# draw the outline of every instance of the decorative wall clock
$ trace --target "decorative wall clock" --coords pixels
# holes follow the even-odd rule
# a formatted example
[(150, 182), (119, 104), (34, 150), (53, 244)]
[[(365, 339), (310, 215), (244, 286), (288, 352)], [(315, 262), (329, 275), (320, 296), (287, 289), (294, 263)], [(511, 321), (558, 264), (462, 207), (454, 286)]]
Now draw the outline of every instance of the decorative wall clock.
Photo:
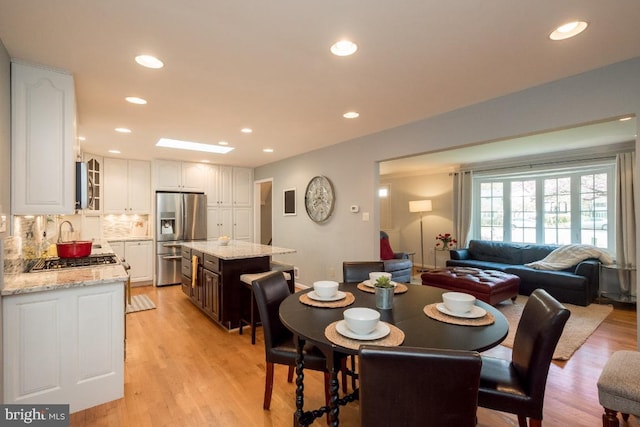
[(310, 180), (307, 186), (305, 194), (305, 205), (308, 216), (315, 222), (320, 223), (325, 222), (331, 215), (334, 208), (335, 198), (333, 186), (329, 179), (323, 176), (316, 176)]

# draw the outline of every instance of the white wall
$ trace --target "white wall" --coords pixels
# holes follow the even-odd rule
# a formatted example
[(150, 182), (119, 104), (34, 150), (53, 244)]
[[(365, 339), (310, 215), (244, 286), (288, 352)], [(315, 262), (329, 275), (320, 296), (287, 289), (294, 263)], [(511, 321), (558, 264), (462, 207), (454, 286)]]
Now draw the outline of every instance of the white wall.
[[(298, 252), (285, 258), (300, 268), (299, 282), (309, 284), (316, 280), (330, 277), (332, 271), (339, 280), (342, 262), (346, 260), (378, 259), (378, 246), (377, 189), (379, 184), (377, 161), (412, 155), (585, 124), (591, 122), (631, 114), (640, 115), (640, 57), (627, 61), (443, 114), (270, 164), (255, 168), (255, 180), (273, 178), (274, 206), (282, 206), (282, 189), (296, 187), (298, 191), (297, 216), (288, 218), (274, 212), (274, 245), (295, 248)], [(326, 175), (334, 183), (337, 199), (335, 213), (327, 223), (320, 225), (313, 223), (307, 216), (304, 209), (304, 190), (310, 178), (316, 175)], [(359, 204), (361, 209), (359, 214), (349, 213), (350, 204)], [(363, 221), (360, 217), (364, 211), (370, 213), (370, 221)]]
[(394, 251), (415, 252), (414, 261), (416, 265), (422, 265), (420, 239), (420, 214), (409, 212), (409, 201), (428, 199), (432, 201), (432, 212), (424, 213), (423, 219), (424, 267), (434, 266), (434, 247), (436, 243), (436, 235), (443, 233), (453, 233), (453, 226), (452, 179), (447, 172), (435, 174), (405, 177), (380, 177), (381, 184), (390, 184), (390, 191), (393, 228), (399, 235), (399, 243), (393, 246)]

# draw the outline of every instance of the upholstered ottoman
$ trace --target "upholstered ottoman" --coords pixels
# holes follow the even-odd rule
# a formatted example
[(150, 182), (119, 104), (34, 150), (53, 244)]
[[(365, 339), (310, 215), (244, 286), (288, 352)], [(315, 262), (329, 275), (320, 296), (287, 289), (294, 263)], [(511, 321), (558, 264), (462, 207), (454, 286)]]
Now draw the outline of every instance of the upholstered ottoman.
[(422, 284), (437, 287), (444, 289), (472, 294), (478, 299), (487, 303), (494, 305), (506, 299), (512, 299), (514, 302), (518, 294), (520, 280), (518, 276), (493, 270), (484, 270), (476, 268), (462, 267), (449, 267), (447, 268), (432, 270), (425, 272), (421, 275)]
[(607, 362), (597, 382), (599, 401), (604, 408), (604, 413), (602, 417), (604, 427), (619, 427), (619, 422), (616, 414), (620, 412), (624, 420), (627, 421), (629, 414), (640, 415), (640, 352), (634, 351), (622, 350), (614, 353)]

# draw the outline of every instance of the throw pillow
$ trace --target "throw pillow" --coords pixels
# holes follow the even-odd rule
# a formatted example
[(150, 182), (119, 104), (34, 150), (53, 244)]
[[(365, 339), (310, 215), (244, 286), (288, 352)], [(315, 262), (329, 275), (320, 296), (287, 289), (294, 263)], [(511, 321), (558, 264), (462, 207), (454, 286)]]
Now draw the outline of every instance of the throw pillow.
[(584, 260), (591, 258), (599, 259), (604, 264), (612, 264), (613, 260), (608, 253), (603, 250), (591, 245), (584, 245), (577, 244), (562, 246), (549, 253), (544, 259), (523, 265), (532, 268), (542, 270), (563, 270), (573, 266)]
[(385, 238), (381, 238), (380, 241), (380, 259), (383, 260), (387, 260), (394, 259), (394, 253), (390, 245), (389, 239)]

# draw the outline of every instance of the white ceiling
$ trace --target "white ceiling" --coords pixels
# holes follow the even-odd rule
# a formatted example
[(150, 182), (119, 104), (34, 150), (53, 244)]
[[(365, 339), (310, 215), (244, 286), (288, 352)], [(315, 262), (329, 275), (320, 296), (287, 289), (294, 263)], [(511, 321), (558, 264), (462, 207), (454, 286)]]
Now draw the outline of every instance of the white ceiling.
[[(317, 2), (294, 0), (254, 0), (232, 1), (210, 0), (93, 0), (0, 0), (0, 36), (11, 57), (68, 70), (75, 76), (79, 134), (86, 137), (82, 150), (107, 156), (107, 149), (119, 149), (126, 158), (169, 158), (253, 167), (400, 125), (620, 61), (640, 56), (640, 0), (547, 0), (520, 2), (509, 0), (437, 0), (328, 0)], [(153, 147), (160, 136), (214, 144), (223, 139), (236, 149), (227, 155), (202, 154)], [(569, 41), (553, 42), (546, 37), (556, 26), (577, 18), (591, 23), (586, 32)], [(353, 39), (361, 48), (353, 57), (334, 57), (328, 47), (343, 36)], [(135, 54), (155, 54), (166, 63), (162, 70), (146, 70), (133, 62)], [(148, 99), (148, 106), (126, 104), (123, 97), (132, 95)], [(346, 120), (341, 115), (348, 110), (360, 111), (360, 119)], [(114, 127), (129, 127), (134, 133), (127, 135), (114, 133)], [(245, 125), (255, 129), (251, 135), (239, 133)], [(262, 148), (274, 148), (274, 154), (263, 153)]]

